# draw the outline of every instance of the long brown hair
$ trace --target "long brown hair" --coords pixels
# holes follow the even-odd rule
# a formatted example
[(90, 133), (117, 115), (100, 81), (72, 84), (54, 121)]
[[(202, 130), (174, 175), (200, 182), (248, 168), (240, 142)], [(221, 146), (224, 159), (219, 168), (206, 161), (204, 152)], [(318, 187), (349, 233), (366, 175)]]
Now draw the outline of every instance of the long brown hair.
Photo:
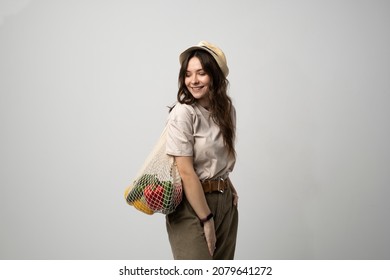
[(227, 91), (229, 83), (215, 60), (208, 52), (201, 50), (195, 50), (189, 54), (183, 62), (179, 71), (178, 84), (179, 87), (177, 97), (178, 102), (184, 104), (193, 104), (196, 100), (188, 90), (185, 84), (185, 77), (189, 61), (191, 58), (196, 57), (199, 59), (204, 71), (209, 75), (210, 79), (209, 93), (210, 105), (209, 109), (212, 117), (215, 122), (220, 128), (227, 149), (230, 154), (235, 157), (235, 150), (234, 146), (235, 134), (235, 128), (232, 117), (233, 110), (231, 98), (228, 96)]

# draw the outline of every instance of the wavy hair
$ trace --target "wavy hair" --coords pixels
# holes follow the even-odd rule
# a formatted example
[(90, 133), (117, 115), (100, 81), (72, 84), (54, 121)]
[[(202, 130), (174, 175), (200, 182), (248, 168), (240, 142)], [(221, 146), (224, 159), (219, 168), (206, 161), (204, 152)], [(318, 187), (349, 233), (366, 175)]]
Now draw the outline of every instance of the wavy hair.
[(193, 104), (196, 100), (189, 91), (185, 83), (185, 78), (190, 58), (196, 57), (199, 59), (203, 69), (210, 77), (209, 94), (210, 106), (209, 110), (214, 121), (220, 128), (223, 138), (225, 144), (229, 153), (235, 157), (236, 155), (234, 146), (235, 134), (235, 128), (232, 117), (233, 110), (231, 98), (228, 96), (227, 91), (229, 83), (215, 60), (207, 51), (199, 50), (191, 51), (182, 64), (179, 72), (177, 102), (184, 104)]

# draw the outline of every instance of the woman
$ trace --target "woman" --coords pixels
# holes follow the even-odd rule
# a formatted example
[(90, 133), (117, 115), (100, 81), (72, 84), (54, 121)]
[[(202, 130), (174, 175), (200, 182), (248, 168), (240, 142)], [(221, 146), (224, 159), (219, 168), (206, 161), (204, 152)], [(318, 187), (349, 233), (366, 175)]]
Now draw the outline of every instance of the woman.
[(238, 198), (236, 191), (228, 177), (235, 164), (235, 110), (227, 93), (228, 82), (226, 78), (229, 72), (224, 53), (217, 47), (207, 42), (203, 41), (197, 45), (185, 50), (180, 56), (179, 88), (177, 97), (178, 102), (171, 110), (168, 120), (167, 153), (174, 156), (182, 180), (184, 191), (183, 200), (174, 213), (167, 215), (166, 222), (168, 234), (174, 258), (179, 259), (233, 259), (236, 243), (238, 220), (237, 202)]

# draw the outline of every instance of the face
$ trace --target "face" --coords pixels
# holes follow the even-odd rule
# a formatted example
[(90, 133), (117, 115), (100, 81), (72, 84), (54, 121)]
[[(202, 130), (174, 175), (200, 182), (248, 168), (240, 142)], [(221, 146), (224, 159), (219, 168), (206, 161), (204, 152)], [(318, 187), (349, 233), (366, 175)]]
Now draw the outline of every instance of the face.
[(209, 99), (208, 97), (209, 93), (210, 77), (203, 69), (200, 60), (196, 57), (192, 57), (189, 61), (186, 73), (185, 80), (185, 84), (187, 88), (192, 95), (198, 102), (201, 106), (207, 107), (209, 104)]

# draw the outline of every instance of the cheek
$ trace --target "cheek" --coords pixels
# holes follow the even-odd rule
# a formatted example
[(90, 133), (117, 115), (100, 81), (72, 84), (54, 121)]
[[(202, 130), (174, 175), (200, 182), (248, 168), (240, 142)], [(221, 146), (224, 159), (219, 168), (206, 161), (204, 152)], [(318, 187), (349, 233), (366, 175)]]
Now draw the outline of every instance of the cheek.
[(203, 85), (209, 86), (210, 85), (210, 81), (209, 77), (205, 77), (202, 81)]

